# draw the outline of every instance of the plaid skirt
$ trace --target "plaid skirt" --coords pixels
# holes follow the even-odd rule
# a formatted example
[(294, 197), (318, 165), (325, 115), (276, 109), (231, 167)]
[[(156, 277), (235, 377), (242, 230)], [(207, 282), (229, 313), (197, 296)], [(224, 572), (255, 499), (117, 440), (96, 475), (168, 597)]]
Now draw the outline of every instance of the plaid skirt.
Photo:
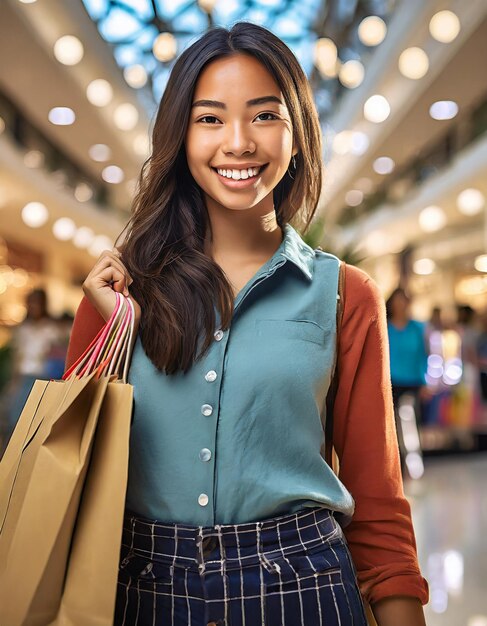
[(207, 527), (159, 522), (125, 514), (117, 591), (114, 626), (206, 626), (211, 623), (220, 626), (368, 626), (353, 564), (341, 529), (330, 510), (320, 507), (303, 509), (295, 513), (256, 522)]

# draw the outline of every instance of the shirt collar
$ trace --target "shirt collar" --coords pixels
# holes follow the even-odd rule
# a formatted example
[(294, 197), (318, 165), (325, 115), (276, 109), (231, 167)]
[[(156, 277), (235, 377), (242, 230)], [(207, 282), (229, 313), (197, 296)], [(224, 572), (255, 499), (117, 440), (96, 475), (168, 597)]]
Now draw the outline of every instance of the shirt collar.
[(288, 223), (283, 227), (284, 235), (283, 240), (274, 255), (272, 265), (279, 263), (283, 257), (291, 262), (300, 269), (303, 274), (310, 280), (312, 280), (314, 265), (315, 252), (302, 238), (296, 230)]

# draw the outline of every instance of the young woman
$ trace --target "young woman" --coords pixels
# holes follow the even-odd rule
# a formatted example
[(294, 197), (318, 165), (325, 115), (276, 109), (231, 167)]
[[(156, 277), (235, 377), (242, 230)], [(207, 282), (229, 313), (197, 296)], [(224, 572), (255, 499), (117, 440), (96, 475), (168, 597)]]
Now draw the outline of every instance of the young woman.
[(268, 30), (249, 23), (237, 23), (231, 30), (213, 28), (182, 53), (172, 71), (155, 121), (152, 155), (144, 166), (125, 242), (117, 249), (103, 253), (84, 283), (85, 295), (75, 320), (67, 366), (75, 360), (108, 317), (115, 304), (114, 290), (128, 294), (138, 305), (140, 324), (129, 376), (135, 395), (126, 508), (115, 619), (115, 624), (299, 626), (366, 624), (359, 588), (371, 604), (380, 626), (421, 625), (429, 589), (419, 570), (409, 506), (403, 494), (393, 418), (384, 304), (377, 286), (363, 271), (347, 265), (343, 324), (339, 340), (340, 380), (335, 405), (334, 443), (341, 462), (339, 479), (323, 459), (324, 438), (320, 414), (328, 389), (336, 339), (335, 325), (339, 260), (334, 256), (307, 246), (296, 230), (298, 223), (307, 227), (316, 209), (322, 182), (322, 148), (319, 122), (305, 74), (291, 51)]

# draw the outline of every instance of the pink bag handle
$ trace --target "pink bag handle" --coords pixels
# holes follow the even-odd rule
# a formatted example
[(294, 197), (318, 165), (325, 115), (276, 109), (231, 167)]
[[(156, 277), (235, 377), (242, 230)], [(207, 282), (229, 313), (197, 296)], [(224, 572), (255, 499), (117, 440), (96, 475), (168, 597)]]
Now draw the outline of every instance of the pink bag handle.
[(84, 352), (61, 378), (67, 381), (70, 377), (77, 378), (88, 376), (96, 371), (96, 376), (116, 374), (119, 378), (122, 370), (122, 381), (126, 382), (133, 344), (135, 315), (133, 302), (116, 292), (116, 305), (109, 319)]
[(93, 363), (93, 359), (95, 356), (101, 349), (120, 312), (120, 309), (122, 305), (120, 294), (116, 292), (116, 305), (109, 319), (101, 329), (95, 338), (90, 344), (86, 350), (65, 374), (64, 373), (63, 379), (67, 379), (73, 372), (79, 377), (85, 375)]
[(81, 375), (93, 370), (95, 365), (99, 360), (100, 354), (106, 345), (106, 343), (110, 341), (110, 336), (113, 331), (113, 326), (119, 323), (119, 317), (123, 308), (123, 301), (121, 295), (116, 291), (116, 306), (107, 324), (105, 324), (105, 331), (102, 335), (91, 357), (85, 367), (80, 373)]
[(122, 372), (122, 381), (126, 382), (128, 366), (130, 360), (134, 330), (134, 323), (135, 313), (133, 303), (127, 298), (128, 307), (124, 318), (116, 330), (108, 352), (105, 356), (100, 366), (100, 372), (107, 370), (106, 374), (110, 376), (115, 372)]

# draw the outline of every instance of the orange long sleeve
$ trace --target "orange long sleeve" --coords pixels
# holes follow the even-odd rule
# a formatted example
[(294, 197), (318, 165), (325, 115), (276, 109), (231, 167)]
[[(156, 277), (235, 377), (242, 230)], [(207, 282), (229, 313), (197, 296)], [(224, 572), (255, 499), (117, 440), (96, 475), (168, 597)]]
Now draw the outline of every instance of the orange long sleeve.
[(83, 353), (106, 322), (85, 296), (83, 298), (77, 310), (71, 331), (66, 360), (65, 371), (67, 371), (71, 366)]
[(355, 499), (356, 507), (352, 522), (344, 530), (357, 571), (359, 583), (364, 597), (372, 604), (385, 597), (398, 595), (418, 597), (424, 605), (428, 600), (428, 584), (421, 574), (418, 563), (415, 538), (409, 504), (404, 495), (393, 408), (390, 375), (388, 338), (384, 299), (377, 285), (365, 272), (351, 265), (345, 265), (345, 291), (342, 326), (339, 341), (339, 383), (335, 402), (334, 431), (334, 443), (340, 462), (339, 477)]

